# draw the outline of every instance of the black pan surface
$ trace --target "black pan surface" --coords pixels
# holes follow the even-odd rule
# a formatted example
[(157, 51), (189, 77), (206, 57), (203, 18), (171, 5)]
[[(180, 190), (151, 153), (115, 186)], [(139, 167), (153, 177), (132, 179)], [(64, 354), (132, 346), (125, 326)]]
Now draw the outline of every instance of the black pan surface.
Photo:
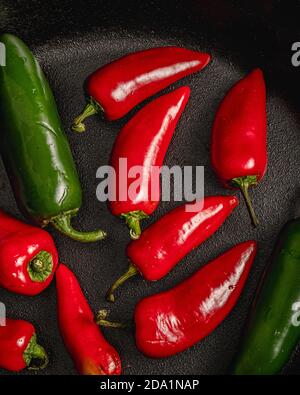
[[(203, 264), (237, 243), (252, 238), (259, 242), (259, 252), (243, 294), (232, 313), (211, 335), (187, 351), (171, 358), (160, 360), (148, 359), (138, 352), (134, 343), (134, 325), (124, 331), (105, 330), (105, 335), (120, 352), (124, 374), (224, 374), (235, 351), (259, 277), (267, 261), (279, 230), (291, 215), (294, 200), (299, 195), (300, 175), (299, 165), (300, 145), (299, 93), (298, 84), (300, 70), (291, 65), (291, 44), (299, 38), (298, 16), (300, 9), (299, 2), (263, 1), (242, 2), (234, 1), (120, 1), (80, 1), (2, 0), (0, 4), (0, 31), (17, 34), (31, 47), (44, 69), (54, 91), (58, 106), (77, 164), (84, 192), (84, 205), (74, 225), (83, 229), (102, 227), (110, 233), (106, 241), (90, 245), (84, 245), (70, 240), (49, 229), (57, 243), (62, 261), (71, 267), (78, 277), (93, 309), (109, 308), (111, 319), (131, 322), (134, 306), (142, 297), (170, 287), (186, 278)], [(156, 283), (148, 283), (137, 277), (123, 287), (122, 294), (114, 305), (107, 304), (104, 299), (106, 288), (128, 267), (124, 251), (129, 239), (126, 227), (110, 214), (105, 204), (97, 201), (95, 194), (97, 183), (96, 168), (107, 163), (114, 140), (119, 130), (136, 110), (120, 121), (109, 123), (96, 116), (88, 120), (88, 133), (80, 135), (71, 132), (69, 126), (73, 118), (81, 109), (84, 103), (82, 84), (87, 75), (98, 67), (128, 52), (164, 45), (176, 45), (211, 52), (213, 62), (202, 72), (187, 78), (166, 91), (187, 83), (192, 91), (190, 100), (177, 128), (165, 161), (165, 165), (205, 165), (205, 195), (231, 193), (220, 186), (210, 166), (209, 153), (210, 132), (214, 114), (221, 99), (233, 83), (255, 67), (261, 67), (265, 73), (268, 96), (268, 131), (269, 165), (265, 179), (252, 193), (252, 199), (262, 223), (257, 230), (251, 227), (245, 205), (241, 204), (221, 229), (203, 245), (192, 252), (164, 279)], [(6, 304), (8, 316), (27, 319), (36, 325), (40, 341), (49, 350), (51, 362), (44, 374), (75, 374), (72, 361), (64, 347), (57, 328), (55, 283), (41, 295), (33, 298), (17, 296), (0, 289), (0, 301)], [(0, 191), (1, 207), (20, 217), (9, 183), (1, 162), (0, 167)], [(283, 373), (300, 374), (300, 353), (296, 351)], [(179, 202), (163, 202), (148, 223), (158, 218)], [(36, 374), (26, 371), (21, 374)], [(0, 374), (8, 373), (0, 369)]]

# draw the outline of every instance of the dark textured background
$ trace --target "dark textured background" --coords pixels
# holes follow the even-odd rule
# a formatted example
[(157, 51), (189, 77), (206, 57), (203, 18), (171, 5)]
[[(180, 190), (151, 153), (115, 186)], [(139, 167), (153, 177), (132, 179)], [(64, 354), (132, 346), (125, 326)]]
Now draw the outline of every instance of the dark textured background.
[[(112, 319), (127, 321), (131, 319), (135, 303), (145, 296), (172, 286), (194, 272), (201, 265), (240, 241), (253, 238), (259, 241), (259, 252), (243, 294), (234, 310), (214, 332), (200, 343), (183, 353), (168, 359), (152, 360), (140, 354), (134, 346), (134, 327), (125, 331), (105, 330), (106, 336), (119, 351), (123, 362), (124, 374), (224, 374), (236, 347), (258, 279), (270, 253), (279, 230), (291, 214), (293, 201), (299, 192), (300, 177), (299, 164), (300, 142), (299, 96), (298, 85), (300, 70), (291, 66), (291, 43), (300, 40), (298, 18), (300, 10), (299, 2), (263, 1), (147, 1), (74, 1), (2, 0), (0, 4), (0, 31), (17, 34), (28, 43), (41, 63), (52, 86), (77, 164), (84, 191), (84, 204), (74, 224), (83, 229), (102, 227), (108, 231), (110, 236), (106, 241), (90, 245), (84, 245), (70, 240), (51, 231), (57, 243), (62, 261), (69, 265), (77, 275), (95, 312), (101, 306), (110, 309)], [(131, 51), (170, 44), (208, 51), (213, 55), (213, 61), (203, 72), (187, 78), (175, 85), (189, 84), (192, 90), (190, 101), (179, 123), (165, 161), (166, 165), (205, 165), (205, 191), (207, 195), (229, 193), (219, 185), (210, 167), (209, 154), (210, 129), (215, 111), (222, 97), (235, 81), (257, 66), (262, 68), (266, 77), (268, 96), (269, 167), (265, 179), (252, 193), (252, 199), (262, 223), (257, 230), (251, 228), (245, 206), (241, 204), (217, 234), (184, 259), (165, 279), (153, 284), (136, 278), (123, 287), (122, 295), (114, 306), (105, 303), (104, 296), (107, 287), (127, 266), (124, 250), (129, 238), (125, 226), (108, 212), (105, 204), (97, 201), (95, 195), (97, 183), (95, 175), (98, 166), (107, 164), (114, 137), (130, 116), (111, 124), (95, 117), (88, 122), (88, 132), (82, 136), (73, 133), (68, 129), (72, 119), (81, 109), (84, 103), (82, 84), (86, 76), (97, 67)], [(51, 362), (44, 374), (75, 374), (73, 364), (64, 347), (57, 328), (55, 286), (54, 282), (42, 295), (32, 298), (17, 296), (0, 289), (0, 300), (6, 304), (9, 317), (28, 319), (36, 325), (40, 341), (49, 350)], [(9, 212), (19, 215), (1, 162), (0, 169), (0, 192), (1, 206)], [(300, 353), (296, 351), (284, 373), (300, 374)], [(176, 204), (164, 202), (152, 217), (154, 221)]]

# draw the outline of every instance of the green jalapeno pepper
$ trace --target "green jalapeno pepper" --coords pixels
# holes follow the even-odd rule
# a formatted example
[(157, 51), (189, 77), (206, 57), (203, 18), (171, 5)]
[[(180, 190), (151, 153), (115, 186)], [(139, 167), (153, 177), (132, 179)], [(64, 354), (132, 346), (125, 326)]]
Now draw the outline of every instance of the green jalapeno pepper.
[(234, 361), (232, 373), (236, 375), (273, 375), (279, 373), (289, 359), (300, 338), (300, 218), (296, 218), (285, 225), (280, 235), (270, 263), (267, 268), (257, 292), (243, 338), (241, 343), (241, 347)]
[(23, 213), (33, 221), (43, 227), (50, 223), (61, 232), (74, 239), (84, 242), (98, 241), (106, 236), (105, 232), (101, 230), (90, 232), (79, 232), (71, 227), (71, 217), (77, 214), (82, 202), (82, 192), (77, 172), (68, 141), (64, 132), (53, 95), (48, 83), (37, 61), (27, 46), (18, 38), (9, 34), (4, 34), (0, 38), (5, 50), (5, 65), (0, 66), (0, 120), (1, 124), (0, 141), (2, 157), (18, 204)]

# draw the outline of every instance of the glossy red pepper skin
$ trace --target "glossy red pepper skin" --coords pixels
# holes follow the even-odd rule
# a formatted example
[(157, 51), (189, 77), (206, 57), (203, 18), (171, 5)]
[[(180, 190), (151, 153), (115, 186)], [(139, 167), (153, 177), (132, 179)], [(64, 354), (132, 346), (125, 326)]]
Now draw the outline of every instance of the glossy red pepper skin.
[(82, 122), (86, 117), (102, 110), (108, 120), (115, 120), (122, 117), (126, 114), (138, 104), (181, 78), (204, 68), (210, 62), (210, 55), (201, 52), (175, 47), (162, 47), (160, 48), (154, 48), (129, 54), (114, 61), (98, 69), (88, 78), (86, 89), (91, 100), (85, 110), (75, 121), (73, 126), (75, 131), (85, 131), (84, 125)]
[(138, 273), (140, 273), (146, 280), (153, 281), (159, 280), (169, 273), (178, 262), (193, 249), (201, 244), (216, 232), (233, 210), (238, 204), (238, 199), (234, 196), (212, 196), (204, 198), (202, 208), (193, 211), (187, 210), (187, 206), (192, 203), (182, 205), (174, 209), (144, 230), (140, 238), (130, 243), (127, 248), (127, 255), (131, 263), (127, 272), (117, 280), (109, 290), (106, 296), (109, 301), (114, 302), (114, 291), (129, 278)]
[[(109, 202), (110, 211), (117, 216), (122, 216), (126, 221), (130, 229), (130, 233), (133, 239), (139, 238), (141, 232), (140, 229), (139, 220), (144, 218), (152, 214), (158, 206), (160, 199), (160, 183), (159, 178), (155, 181), (153, 176), (153, 166), (161, 167), (176, 126), (179, 119), (187, 103), (190, 93), (190, 88), (185, 86), (165, 95), (159, 97), (148, 104), (144, 107), (126, 124), (118, 135), (113, 148), (111, 158), (111, 166), (115, 169), (116, 177), (114, 185), (116, 185), (115, 194), (116, 200)], [(135, 177), (127, 177), (121, 174), (120, 163), (121, 158), (127, 160), (127, 170), (131, 169), (135, 166), (140, 166), (143, 170), (142, 174), (139, 174)], [(141, 186), (137, 191), (134, 187), (134, 196), (128, 196), (129, 187), (138, 180)], [(151, 187), (154, 183), (157, 190), (156, 196), (151, 196)], [(121, 200), (119, 196), (124, 196), (127, 198)]]
[(48, 358), (43, 348), (36, 343), (36, 338), (35, 329), (33, 325), (27, 321), (21, 320), (6, 319), (6, 326), (0, 326), (0, 368), (17, 372), (22, 370), (30, 366), (32, 359), (41, 359), (45, 364), (39, 368), (44, 368), (48, 362)]
[(236, 303), (241, 293), (255, 256), (257, 247), (255, 241), (249, 241), (237, 245), (225, 253), (203, 267), (188, 279), (169, 290), (146, 298), (140, 301), (137, 306), (135, 312), (136, 336), (136, 343), (139, 350), (149, 357), (160, 358), (171, 356), (185, 350), (198, 342), (211, 333), (228, 315)]
[(257, 184), (265, 174), (267, 165), (267, 131), (266, 104), (266, 92), (263, 74), (260, 69), (255, 69), (247, 76), (241, 80), (230, 89), (223, 100), (216, 114), (212, 131), (211, 161), (214, 169), (219, 178), (224, 185), (230, 188), (239, 186), (244, 194), (255, 226), (258, 223), (250, 203), (248, 193), (248, 188), (253, 185)]
[(58, 253), (53, 240), (49, 233), (37, 227), (29, 225), (7, 214), (0, 210), (0, 286), (10, 291), (21, 294), (33, 296), (38, 294), (48, 287), (53, 278), (56, 269), (58, 264)]
[(121, 372), (121, 363), (120, 358), (116, 350), (106, 341), (99, 328), (95, 322), (93, 313), (82, 291), (77, 279), (70, 269), (61, 263), (56, 273), (57, 296), (58, 302), (58, 319), (61, 335), (79, 373), (83, 375), (119, 375)]
[(133, 241), (127, 246), (127, 256), (144, 278), (150, 281), (155, 281), (160, 279), (170, 272), (179, 261), (193, 249), (201, 244), (216, 232), (233, 210), (238, 204), (238, 199), (233, 196), (211, 196), (205, 198), (203, 207), (200, 211), (194, 212), (186, 211), (186, 204), (178, 207), (168, 213), (146, 229), (142, 234), (139, 240)]

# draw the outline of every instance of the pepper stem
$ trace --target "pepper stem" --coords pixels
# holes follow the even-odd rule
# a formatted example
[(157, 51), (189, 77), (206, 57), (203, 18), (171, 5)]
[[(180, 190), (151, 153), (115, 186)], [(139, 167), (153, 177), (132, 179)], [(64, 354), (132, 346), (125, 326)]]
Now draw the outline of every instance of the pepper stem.
[(89, 232), (81, 232), (74, 229), (71, 224), (71, 214), (63, 214), (60, 216), (56, 217), (51, 220), (52, 225), (58, 230), (65, 235), (75, 240), (82, 242), (93, 242), (98, 241), (104, 239), (107, 235), (105, 231), (101, 230), (97, 230)]
[(95, 322), (96, 320), (97, 325), (106, 327), (115, 328), (126, 328), (126, 325), (121, 323), (115, 322), (111, 322), (107, 320), (106, 319), (108, 315), (108, 311), (106, 310), (100, 310), (97, 314), (96, 318)]
[(145, 219), (149, 217), (147, 214), (140, 210), (136, 210), (138, 211), (133, 211), (125, 214), (121, 214), (121, 216), (120, 217), (124, 219), (126, 223), (130, 230), (130, 235), (131, 239), (135, 240), (139, 238), (141, 234), (140, 220)]
[[(49, 361), (49, 360), (48, 356), (43, 347), (38, 344), (37, 343), (36, 334), (34, 334), (30, 340), (24, 352), (23, 356), (26, 366), (31, 370), (38, 370), (43, 369), (48, 365)], [(41, 364), (37, 365), (31, 365), (33, 361), (37, 360), (41, 362)]]
[(249, 190), (249, 187), (254, 186), (256, 186), (258, 182), (257, 180), (257, 176), (244, 176), (246, 177), (241, 177), (232, 179), (232, 184), (240, 188), (241, 191), (243, 195), (250, 215), (253, 224), (256, 228), (258, 226), (259, 222), (252, 205), (248, 190)]
[(53, 268), (53, 262), (52, 255), (46, 251), (42, 250), (28, 263), (27, 269), (30, 277), (32, 281), (39, 282), (43, 282), (51, 275)]
[(136, 267), (131, 263), (130, 264), (127, 271), (111, 286), (106, 295), (106, 299), (111, 302), (113, 303), (115, 302), (115, 298), (114, 293), (116, 289), (124, 283), (130, 278), (138, 274), (139, 273)]
[(83, 122), (85, 119), (95, 114), (100, 111), (104, 111), (102, 107), (97, 103), (94, 100), (90, 99), (90, 100), (86, 105), (84, 109), (79, 116), (76, 117), (71, 127), (73, 131), (78, 132), (80, 133), (85, 131), (86, 130), (85, 125)]

